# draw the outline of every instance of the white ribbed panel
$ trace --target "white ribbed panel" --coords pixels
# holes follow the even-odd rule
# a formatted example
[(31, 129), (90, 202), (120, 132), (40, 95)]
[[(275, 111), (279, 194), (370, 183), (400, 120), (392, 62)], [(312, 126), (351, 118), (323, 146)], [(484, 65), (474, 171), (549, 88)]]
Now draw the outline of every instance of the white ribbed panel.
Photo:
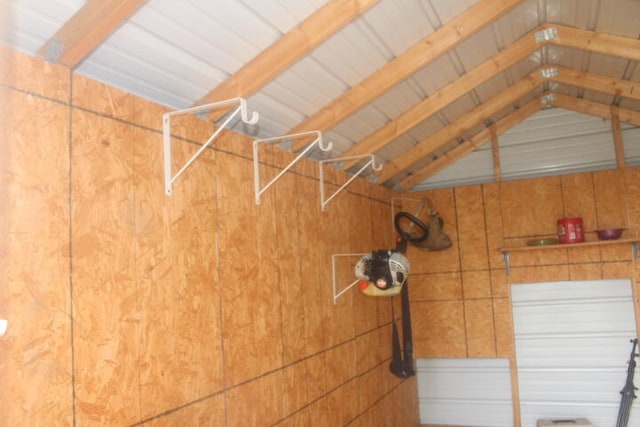
[(421, 424), (432, 424), (497, 427), (513, 427), (512, 398), (509, 363), (508, 359), (483, 359), (417, 359), (417, 378)]
[[(637, 336), (631, 285), (630, 280), (605, 280), (523, 284), (516, 284), (511, 286), (512, 296), (522, 426), (534, 426), (538, 418), (568, 418), (585, 417), (595, 426), (611, 426), (615, 424), (620, 402), (620, 392), (626, 380), (627, 364), (631, 348), (630, 339)], [(640, 426), (640, 406), (635, 400), (629, 426)]]

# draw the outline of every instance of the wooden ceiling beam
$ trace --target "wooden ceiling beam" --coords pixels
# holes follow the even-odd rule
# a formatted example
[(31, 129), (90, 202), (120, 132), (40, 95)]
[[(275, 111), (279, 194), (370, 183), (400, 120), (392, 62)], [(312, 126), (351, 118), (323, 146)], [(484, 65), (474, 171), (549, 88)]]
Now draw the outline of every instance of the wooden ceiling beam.
[(545, 106), (538, 98), (529, 102), (514, 112), (499, 120), (490, 127), (482, 130), (455, 147), (441, 155), (419, 171), (407, 177), (396, 185), (396, 190), (401, 191), (407, 191), (414, 187), (421, 182), (480, 147), (492, 139), (492, 128), (496, 135), (500, 135), (524, 121), (543, 108)]
[(636, 61), (640, 61), (640, 40), (603, 33), (590, 31), (554, 24), (545, 24), (544, 27), (557, 30), (557, 35), (548, 40), (552, 43), (558, 45), (607, 55), (614, 56)]
[[(614, 95), (627, 96), (638, 100), (640, 86), (636, 83), (591, 73), (586, 73), (563, 67), (556, 67), (559, 73), (549, 79), (553, 81), (594, 90)], [(455, 124), (462, 121), (466, 117), (472, 119), (469, 113), (448, 126), (433, 134), (408, 152), (402, 154), (392, 162), (386, 165), (378, 178), (381, 181), (390, 179), (393, 175), (400, 172), (419, 160), (455, 138), (465, 130), (464, 126)], [(611, 119), (611, 112), (608, 107), (602, 108), (603, 104), (588, 107), (598, 111), (600, 117)], [(482, 118), (483, 114), (478, 110), (483, 106), (476, 108), (476, 116)], [(497, 100), (503, 95), (499, 94), (490, 100)], [(539, 72), (539, 70), (528, 77), (531, 78)], [(629, 113), (625, 112), (625, 118), (630, 117)], [(510, 91), (513, 86), (502, 92)], [(430, 148), (431, 152), (423, 152)], [(564, 98), (558, 94), (554, 94), (558, 97)], [(538, 73), (538, 79), (542, 78)]]
[(557, 66), (552, 67), (557, 69), (558, 74), (549, 78), (552, 81), (610, 94), (612, 95), (624, 97), (632, 99), (640, 100), (640, 83), (627, 80), (623, 80), (597, 74), (583, 72), (575, 69)]
[(418, 161), (430, 155), (452, 140), (473, 127), (485, 121), (485, 120), (529, 93), (545, 81), (540, 75), (539, 70), (537, 70), (490, 99), (489, 100), (423, 140), (415, 146), (405, 151), (390, 163), (385, 164), (382, 170), (378, 175), (378, 182), (382, 183), (392, 178)]
[[(623, 47), (613, 50), (617, 56), (634, 57), (627, 52), (638, 52), (640, 48), (640, 41), (613, 35), (596, 36), (597, 33), (554, 25), (546, 24), (529, 33), (491, 58), (438, 91), (345, 151), (342, 155), (346, 157), (376, 152), (456, 99), (533, 53), (543, 45), (549, 43), (564, 46), (577, 47), (591, 52), (610, 53), (611, 49), (608, 43)], [(551, 80), (563, 83), (640, 100), (640, 83), (587, 73), (564, 67), (556, 66), (560, 73)], [(558, 29), (558, 36), (547, 40), (536, 41), (535, 34), (551, 27)], [(357, 159), (344, 162), (343, 169), (348, 169), (355, 164)]]
[[(312, 130), (324, 131), (341, 122), (354, 113), (447, 52), (522, 2), (524, 0), (480, 0), (471, 7), (382, 67), (291, 130), (291, 134)], [(304, 145), (305, 141), (292, 144), (292, 150), (297, 151)]]
[[(196, 106), (227, 99), (238, 97), (246, 97), (255, 93), (338, 31), (376, 4), (380, 0), (332, 0), (311, 15), (267, 48), (197, 102)], [(209, 117), (214, 119), (225, 113), (212, 112)]]
[[(610, 120), (612, 119), (611, 110), (611, 106), (601, 103), (591, 101), (562, 94), (556, 93), (555, 95), (555, 99), (550, 100), (549, 104), (559, 107), (585, 114), (591, 115), (605, 119)], [(640, 111), (636, 111), (627, 109), (622, 109), (618, 108), (618, 121), (640, 127)]]
[(112, 34), (145, 4), (148, 0), (89, 0), (44, 44), (36, 55), (50, 62), (61, 64), (72, 69), (76, 67), (84, 60)]
[(494, 174), (494, 178), (496, 182), (501, 181), (502, 177), (500, 158), (499, 147), (499, 143), (498, 136), (495, 124), (489, 127), (491, 143), (492, 147), (492, 155)]
[[(394, 140), (454, 101), (488, 80), (529, 56), (539, 49), (543, 44), (535, 40), (535, 33), (541, 29), (539, 28), (524, 36), (494, 55), (486, 61), (466, 73), (435, 92), (428, 97), (400, 115), (341, 154), (345, 157), (374, 153), (383, 148)], [(343, 169), (348, 169), (357, 163), (357, 159), (344, 162)]]
[[(398, 183), (395, 188), (399, 191), (407, 191), (426, 179), (468, 154), (491, 139), (491, 129), (486, 128), (473, 136), (463, 143), (448, 151), (434, 160), (419, 171), (414, 173)], [(550, 98), (549, 105), (559, 107), (609, 120), (614, 119), (611, 106), (566, 95), (556, 93), (554, 98)], [(498, 136), (523, 121), (541, 109), (545, 105), (538, 100), (530, 102), (494, 124)], [(631, 124), (640, 127), (640, 112), (632, 110), (615, 108), (619, 121)]]
[(615, 153), (616, 155), (616, 161), (618, 168), (622, 168), (626, 167), (625, 157), (624, 152), (624, 147), (622, 133), (620, 127), (619, 116), (618, 112), (619, 108), (615, 106), (611, 106), (611, 124), (613, 136)]

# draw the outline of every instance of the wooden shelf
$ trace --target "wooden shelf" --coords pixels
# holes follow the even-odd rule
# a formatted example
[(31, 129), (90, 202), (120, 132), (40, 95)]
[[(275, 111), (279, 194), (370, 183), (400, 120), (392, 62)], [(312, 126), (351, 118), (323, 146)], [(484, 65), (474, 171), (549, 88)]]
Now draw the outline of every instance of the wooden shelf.
[(533, 251), (573, 248), (595, 246), (603, 246), (628, 243), (637, 243), (640, 239), (636, 238), (619, 238), (621, 239), (609, 240), (588, 241), (577, 243), (563, 243), (547, 245), (529, 246), (519, 246), (511, 247), (507, 246), (499, 248), (500, 252)]
[(635, 237), (633, 238), (623, 238), (612, 240), (605, 240), (589, 241), (577, 243), (556, 244), (532, 246), (519, 246), (511, 247), (507, 246), (499, 248), (499, 251), (502, 252), (506, 270), (507, 278), (510, 274), (510, 252), (521, 252), (538, 251), (562, 249), (581, 248), (588, 247), (605, 246), (625, 244), (630, 244), (632, 249), (633, 259), (638, 260), (638, 244), (640, 238)]

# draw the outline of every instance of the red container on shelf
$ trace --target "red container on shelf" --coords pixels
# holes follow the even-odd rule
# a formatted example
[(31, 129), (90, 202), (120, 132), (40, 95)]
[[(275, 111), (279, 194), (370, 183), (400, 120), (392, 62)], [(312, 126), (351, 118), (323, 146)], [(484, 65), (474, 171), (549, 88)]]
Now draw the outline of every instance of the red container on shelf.
[(560, 243), (575, 243), (584, 242), (583, 221), (581, 217), (575, 217), (571, 218), (562, 218), (557, 220), (557, 226), (558, 238)]

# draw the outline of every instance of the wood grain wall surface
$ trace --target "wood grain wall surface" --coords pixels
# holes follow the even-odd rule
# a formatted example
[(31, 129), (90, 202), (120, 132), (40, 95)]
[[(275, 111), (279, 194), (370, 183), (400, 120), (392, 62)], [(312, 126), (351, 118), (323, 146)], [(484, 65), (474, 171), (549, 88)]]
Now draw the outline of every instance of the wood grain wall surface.
[[(0, 155), (0, 317), (9, 319), (8, 333), (0, 339), (0, 409), (2, 426), (262, 426), (417, 425), (418, 411), (415, 379), (401, 381), (389, 373), (392, 300), (368, 298), (350, 291), (333, 304), (331, 286), (331, 254), (367, 251), (394, 244), (390, 230), (390, 192), (359, 179), (329, 204), (327, 213), (320, 210), (317, 162), (304, 160), (263, 195), (261, 206), (254, 202), (251, 139), (226, 131), (175, 184), (172, 198), (164, 195), (161, 124), (164, 108), (34, 58), (0, 47)], [(190, 116), (173, 120), (173, 155), (177, 165), (183, 163), (213, 131), (211, 125)], [(267, 177), (293, 158), (287, 151), (264, 146), (262, 173)], [(329, 176), (337, 184), (348, 177), (337, 171)]]
[[(10, 319), (8, 334), (0, 339), (1, 412), (4, 426), (109, 425), (197, 426), (302, 425), (414, 426), (418, 419), (415, 380), (401, 381), (388, 373), (391, 302), (349, 292), (332, 304), (330, 259), (333, 253), (365, 252), (392, 244), (389, 200), (399, 195), (359, 180), (329, 204), (328, 212), (320, 212), (316, 163), (303, 160), (263, 195), (261, 206), (254, 203), (251, 140), (228, 131), (177, 181), (172, 198), (163, 194), (161, 117), (166, 109), (50, 64), (1, 47), (0, 96), (0, 155), (0, 180), (0, 316)], [(445, 220), (445, 230), (455, 242), (449, 250), (429, 253), (410, 247), (413, 330), (416, 357), (510, 357), (517, 425), (517, 390), (509, 284), (543, 281), (631, 278), (637, 287), (638, 268), (628, 244), (511, 253), (511, 271), (508, 277), (499, 247), (521, 245), (531, 238), (556, 234), (556, 218), (582, 215), (586, 229), (626, 226), (626, 237), (640, 230), (640, 168), (625, 169), (479, 185), (411, 194), (414, 199), (427, 194)], [(175, 120), (173, 154), (183, 162), (211, 132), (210, 126), (192, 117)], [(292, 157), (282, 150), (263, 147), (263, 183)], [(328, 171), (331, 183), (346, 178), (336, 171)]]
[[(511, 359), (516, 425), (519, 425), (517, 398), (517, 379), (510, 294), (510, 284), (555, 281), (630, 278), (634, 284), (637, 310), (638, 280), (640, 272), (629, 242), (614, 245), (565, 248), (560, 245), (551, 249), (510, 253), (510, 274), (507, 275), (500, 248), (507, 246), (524, 246), (530, 239), (555, 237), (557, 218), (581, 216), (587, 231), (603, 228), (627, 228), (622, 237), (637, 237), (640, 224), (640, 168), (628, 168), (620, 170), (606, 171), (480, 185), (412, 194), (415, 199), (427, 195), (445, 219), (445, 231), (455, 240), (452, 248), (437, 255), (410, 248), (408, 255), (412, 264), (411, 297), (416, 356), (427, 358), (476, 357), (506, 357)], [(595, 233), (586, 232), (586, 240), (597, 240)]]

